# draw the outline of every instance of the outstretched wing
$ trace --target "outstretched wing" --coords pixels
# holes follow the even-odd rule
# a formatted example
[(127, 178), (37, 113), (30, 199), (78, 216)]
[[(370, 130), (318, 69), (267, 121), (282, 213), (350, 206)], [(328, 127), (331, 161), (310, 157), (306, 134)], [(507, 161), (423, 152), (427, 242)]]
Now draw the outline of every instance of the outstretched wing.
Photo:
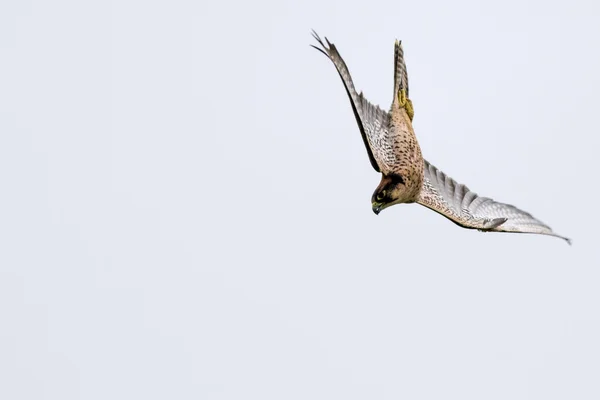
[(535, 218), (530, 214), (510, 205), (498, 202), (486, 197), (480, 197), (466, 186), (458, 183), (431, 164), (425, 160), (424, 165), (424, 182), (418, 203), (438, 212), (462, 227), (487, 231), (528, 233), (543, 234), (562, 238), (570, 244), (570, 239), (556, 234), (545, 224)]
[(344, 61), (338, 52), (335, 46), (325, 38), (327, 45), (323, 42), (319, 36), (313, 30), (313, 36), (322, 47), (311, 46), (323, 53), (333, 62), (343, 82), (350, 100), (354, 114), (360, 130), (372, 166), (377, 172), (381, 172), (384, 165), (382, 155), (385, 151), (382, 145), (388, 142), (388, 126), (389, 116), (387, 112), (372, 104), (366, 100), (362, 93), (358, 94), (355, 88), (349, 71)]
[(408, 76), (407, 69), (404, 57), (403, 49), (401, 41), (396, 40), (395, 45), (394, 68), (394, 96), (397, 96), (399, 90), (405, 90), (406, 97), (409, 98), (409, 89)]

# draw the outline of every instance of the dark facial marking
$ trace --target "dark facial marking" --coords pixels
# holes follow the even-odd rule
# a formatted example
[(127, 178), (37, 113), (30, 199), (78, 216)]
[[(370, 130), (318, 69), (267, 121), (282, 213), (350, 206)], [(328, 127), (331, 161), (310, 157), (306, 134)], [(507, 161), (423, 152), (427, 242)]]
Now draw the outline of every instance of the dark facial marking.
[(389, 176), (393, 185), (402, 184), (403, 184), (404, 186), (405, 182), (402, 176), (398, 174), (390, 174)]

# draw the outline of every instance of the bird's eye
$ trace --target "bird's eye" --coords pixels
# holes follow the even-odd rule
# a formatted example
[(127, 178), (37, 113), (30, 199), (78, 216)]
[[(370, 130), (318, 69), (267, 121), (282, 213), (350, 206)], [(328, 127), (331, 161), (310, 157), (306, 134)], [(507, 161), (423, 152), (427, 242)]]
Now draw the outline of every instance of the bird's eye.
[(385, 197), (385, 195), (386, 191), (384, 190), (380, 192), (379, 192), (376, 197), (376, 200), (379, 201), (383, 200)]

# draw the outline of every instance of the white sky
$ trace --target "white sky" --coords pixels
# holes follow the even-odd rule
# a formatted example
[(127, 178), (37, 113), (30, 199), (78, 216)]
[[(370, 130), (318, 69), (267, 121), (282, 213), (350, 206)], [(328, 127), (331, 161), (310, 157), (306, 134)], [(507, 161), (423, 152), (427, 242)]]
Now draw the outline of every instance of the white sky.
[[(542, 2), (504, 1), (484, 7), (480, 2), (370, 1), (255, 1), (251, 2), (143, 1), (3, 1), (0, 14), (0, 399), (195, 399), (212, 400), (495, 399), (600, 399), (600, 251), (598, 245), (597, 168), (600, 74), (600, 9), (596, 1)], [(312, 48), (311, 27), (335, 43), (351, 70), (356, 86), (373, 102), (387, 109), (392, 98), (393, 42), (403, 39), (416, 115), (415, 128), (426, 159), (480, 194), (520, 206), (574, 241), (571, 247), (556, 238), (528, 235), (487, 234), (461, 229), (435, 213), (416, 205), (394, 206), (375, 217), (369, 199), (380, 178), (370, 167), (345, 91), (332, 63)]]

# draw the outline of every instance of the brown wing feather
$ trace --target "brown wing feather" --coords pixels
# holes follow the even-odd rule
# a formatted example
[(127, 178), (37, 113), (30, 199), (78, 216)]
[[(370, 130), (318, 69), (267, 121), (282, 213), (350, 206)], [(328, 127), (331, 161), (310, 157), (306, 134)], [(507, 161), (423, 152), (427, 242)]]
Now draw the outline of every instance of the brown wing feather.
[(344, 61), (334, 45), (325, 38), (327, 45), (323, 42), (319, 36), (313, 30), (313, 36), (322, 47), (311, 46), (323, 53), (333, 62), (343, 82), (351, 103), (351, 105), (373, 168), (378, 172), (382, 172), (382, 164), (379, 158), (377, 144), (383, 142), (382, 137), (384, 138), (388, 136), (389, 113), (372, 104), (363, 96), (362, 92), (358, 94), (355, 88), (349, 71)]
[(528, 213), (514, 206), (498, 202), (486, 197), (480, 197), (466, 186), (458, 183), (431, 164), (425, 160), (424, 171), (424, 182), (418, 203), (427, 207), (439, 213), (462, 227), (487, 231), (544, 234), (559, 237), (570, 243), (569, 239), (554, 233), (551, 228)]
[(409, 96), (409, 87), (407, 69), (404, 57), (402, 42), (397, 40), (395, 44), (394, 69), (394, 91), (393, 95), (396, 96), (398, 95), (398, 91), (404, 89), (408, 98)]

